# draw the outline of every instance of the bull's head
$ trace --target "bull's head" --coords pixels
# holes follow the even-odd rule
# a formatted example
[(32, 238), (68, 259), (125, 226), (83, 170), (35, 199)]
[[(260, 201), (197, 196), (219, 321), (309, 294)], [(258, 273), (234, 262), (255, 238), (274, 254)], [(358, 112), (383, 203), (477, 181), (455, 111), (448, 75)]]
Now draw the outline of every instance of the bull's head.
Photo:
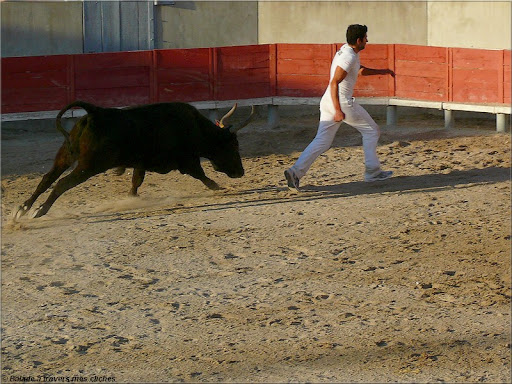
[(229, 118), (235, 111), (237, 107), (236, 102), (233, 107), (222, 117), (220, 121), (216, 121), (216, 125), (223, 129), (225, 133), (222, 145), (218, 145), (223, 149), (218, 151), (214, 158), (209, 158), (215, 170), (224, 173), (230, 177), (234, 178), (241, 177), (245, 174), (239, 152), (239, 147), (236, 133), (247, 125), (253, 120), (255, 113), (255, 107), (251, 106), (251, 115), (242, 122), (235, 125), (226, 125), (226, 123)]

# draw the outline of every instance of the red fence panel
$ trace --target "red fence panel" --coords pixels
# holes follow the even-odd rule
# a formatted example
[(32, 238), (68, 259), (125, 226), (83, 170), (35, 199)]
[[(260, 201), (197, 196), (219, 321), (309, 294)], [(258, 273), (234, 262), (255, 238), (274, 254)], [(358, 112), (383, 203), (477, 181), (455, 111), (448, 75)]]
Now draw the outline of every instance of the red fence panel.
[(58, 110), (67, 104), (70, 87), (70, 81), (71, 69), (69, 56), (63, 55), (53, 56), (21, 57), (3, 58), (1, 71), (2, 89), (2, 113), (29, 112), (35, 111)]
[(317, 97), (322, 96), (329, 82), (330, 67), (332, 59), (332, 46), (328, 44), (277, 44), (277, 53), (276, 96), (309, 97)]
[(453, 78), (452, 82), (453, 92), (453, 101), (458, 102), (487, 103), (498, 103), (503, 101), (499, 91), (501, 85), (504, 79), (500, 79), (500, 74), (503, 69), (503, 51), (498, 51), (475, 49), (452, 48), (453, 60)]
[(152, 62), (151, 51), (139, 51), (137, 52), (124, 52), (89, 54), (74, 55), (74, 67), (75, 99), (91, 102), (106, 107), (115, 107), (149, 103), (151, 99), (150, 83)]
[[(241, 99), (276, 96), (307, 97), (321, 97), (327, 87), (332, 57), (342, 44), (272, 44), (214, 48), (180, 49), (89, 54), (2, 58), (2, 113), (56, 110), (77, 99), (114, 107), (168, 101), (195, 101)], [(380, 97), (391, 96), (423, 100), (511, 104), (511, 51), (377, 44), (368, 46), (361, 53), (361, 64), (371, 68), (391, 68), (397, 73), (394, 79), (388, 75), (359, 77), (355, 91), (355, 96)]]
[(255, 98), (271, 96), (270, 74), (269, 45), (250, 45), (244, 46), (215, 48), (216, 52), (215, 57), (215, 100), (226, 100), (242, 98)]
[(396, 74), (395, 83), (396, 88), (394, 93), (396, 97), (436, 101), (447, 101), (449, 92), (448, 83), (448, 66), (449, 60), (447, 48), (407, 45), (395, 45), (395, 70)]
[(197, 49), (187, 49), (155, 50), (153, 59), (154, 63), (155, 89), (154, 101), (162, 102), (183, 101), (181, 102), (213, 100), (213, 76), (211, 67), (212, 61), (211, 53), (212, 49), (206, 48), (201, 48)]

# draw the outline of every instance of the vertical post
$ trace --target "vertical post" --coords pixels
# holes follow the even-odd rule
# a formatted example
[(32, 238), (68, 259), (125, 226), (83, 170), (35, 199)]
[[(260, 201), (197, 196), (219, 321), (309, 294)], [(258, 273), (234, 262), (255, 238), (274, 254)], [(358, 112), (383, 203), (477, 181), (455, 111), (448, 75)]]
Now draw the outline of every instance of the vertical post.
[[(155, 49), (156, 45), (155, 43), (156, 41), (155, 15), (155, 7), (153, 2), (149, 1), (147, 4), (147, 27), (146, 31), (147, 35), (147, 49), (151, 50)], [(141, 11), (139, 11), (139, 18), (141, 15)], [(141, 29), (144, 30), (143, 25), (141, 25)], [(139, 5), (140, 8), (140, 2)], [(141, 34), (144, 35), (144, 33)]]
[(446, 73), (447, 79), (447, 101), (453, 101), (453, 48), (447, 48), (448, 61), (447, 64), (447, 75)]
[(393, 105), (388, 105), (387, 108), (387, 117), (386, 122), (387, 126), (395, 127), (397, 123), (397, 106)]
[(445, 129), (450, 129), (454, 128), (454, 118), (453, 111), (451, 110), (445, 109), (444, 112), (444, 117), (445, 123), (444, 125)]
[(276, 92), (277, 90), (277, 44), (269, 44), (269, 92), (271, 97), (277, 96)]
[(76, 97), (75, 82), (75, 56), (73, 55), (68, 55), (67, 58), (67, 71), (66, 75), (67, 79), (66, 79), (68, 87), (67, 90), (67, 102), (68, 104), (74, 101), (75, 101)]
[(276, 128), (279, 123), (279, 116), (278, 107), (279, 106), (275, 105), (270, 104), (272, 105), (268, 105), (268, 116), (267, 123), (269, 127), (270, 128)]
[(151, 50), (150, 53), (150, 59), (149, 57), (150, 63), (150, 102), (155, 103), (159, 101), (158, 86), (158, 66), (159, 62), (158, 58), (158, 54), (156, 50)]
[[(278, 72), (277, 63), (277, 52), (278, 48), (277, 44), (269, 44), (269, 67), (270, 95), (273, 99), (273, 97), (277, 96), (277, 70)], [(267, 123), (270, 129), (275, 128), (279, 122), (278, 105), (268, 104), (268, 110)]]
[(498, 62), (498, 80), (497, 78), (498, 84), (498, 103), (504, 103), (504, 78), (505, 74), (504, 67), (504, 55), (505, 51), (503, 50), (502, 49)]
[[(396, 65), (395, 64), (395, 44), (388, 44), (387, 46), (388, 64), (388, 68), (395, 72)], [(390, 97), (395, 97), (396, 95), (396, 77), (391, 76), (387, 76), (389, 77), (388, 82), (388, 89), (387, 96)]]
[(496, 128), (497, 132), (503, 133), (506, 132), (506, 115), (502, 113), (498, 113), (497, 115), (496, 113)]
[(217, 52), (218, 48), (209, 48), (209, 82), (210, 100), (217, 100), (217, 86), (218, 64), (217, 59), (218, 61), (218, 56)]

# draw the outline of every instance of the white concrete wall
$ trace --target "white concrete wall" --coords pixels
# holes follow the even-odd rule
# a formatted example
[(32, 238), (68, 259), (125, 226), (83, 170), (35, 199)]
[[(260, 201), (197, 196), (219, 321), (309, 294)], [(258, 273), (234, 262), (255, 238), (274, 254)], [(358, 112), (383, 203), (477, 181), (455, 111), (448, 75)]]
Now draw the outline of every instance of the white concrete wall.
[(83, 52), (82, 25), (82, 2), (0, 2), (1, 18), (1, 42), (2, 56), (32, 56), (54, 54), (74, 54)]
[[(170, 6), (155, 6), (155, 48), (186, 48), (273, 43), (325, 43), (344, 42), (346, 29), (349, 24), (360, 23), (369, 26), (369, 43), (391, 43), (490, 49), (511, 49), (511, 3), (507, 1), (263, 1), (188, 1), (194, 9), (186, 9)], [(2, 57), (83, 53), (83, 15), (81, 1), (0, 1)]]
[(453, 2), (428, 2), (428, 45), (435, 46), (492, 49), (511, 49), (511, 3), (507, 1), (489, 1), (475, 2), (471, 1)]
[(157, 6), (155, 14), (155, 25), (156, 31), (155, 48), (191, 48), (258, 44), (257, 32), (258, 28), (258, 3), (254, 1), (193, 1), (193, 9), (187, 9), (165, 6)]
[(346, 27), (351, 24), (363, 24), (369, 26), (368, 37), (370, 43), (395, 43), (427, 45), (427, 3), (423, 1), (391, 2), (371, 1), (355, 1), (349, 2), (327, 1), (308, 1), (304, 2), (286, 1), (264, 1), (259, 3), (259, 10), (258, 14), (259, 26), (258, 36), (260, 44), (271, 43), (331, 43), (346, 42)]
[(366, 24), (369, 28), (368, 34), (370, 43), (388, 43), (488, 49), (511, 49), (511, 3), (506, 1), (337, 1), (260, 1), (258, 13), (259, 26), (258, 31), (259, 43), (323, 43), (344, 42), (346, 29), (349, 24)]

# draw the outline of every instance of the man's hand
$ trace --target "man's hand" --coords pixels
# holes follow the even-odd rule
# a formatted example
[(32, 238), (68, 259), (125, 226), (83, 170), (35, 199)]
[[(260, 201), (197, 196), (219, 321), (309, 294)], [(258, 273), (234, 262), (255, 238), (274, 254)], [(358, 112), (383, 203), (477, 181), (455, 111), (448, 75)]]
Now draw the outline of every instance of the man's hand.
[(334, 120), (335, 122), (339, 122), (343, 120), (344, 120), (345, 116), (345, 114), (341, 111), (336, 111), (335, 113)]

